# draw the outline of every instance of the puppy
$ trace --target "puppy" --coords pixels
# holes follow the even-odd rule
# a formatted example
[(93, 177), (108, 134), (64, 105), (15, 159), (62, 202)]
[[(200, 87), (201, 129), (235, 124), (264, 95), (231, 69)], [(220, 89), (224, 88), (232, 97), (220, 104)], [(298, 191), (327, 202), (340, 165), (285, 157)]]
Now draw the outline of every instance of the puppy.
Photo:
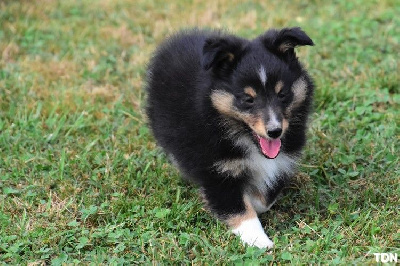
[(240, 237), (243, 243), (261, 248), (270, 248), (274, 245), (265, 233), (257, 215), (267, 211), (275, 201), (278, 194), (296, 171), (296, 166), (306, 139), (307, 122), (312, 101), (314, 87), (311, 79), (297, 58), (294, 50), (296, 46), (313, 45), (313, 41), (299, 28), (285, 28), (281, 30), (270, 30), (251, 41), (220, 31), (194, 29), (181, 32), (169, 38), (158, 48), (149, 64), (147, 82), (147, 113), (150, 126), (156, 140), (179, 169), (182, 175), (197, 184), (208, 209), (231, 228), (232, 232)]

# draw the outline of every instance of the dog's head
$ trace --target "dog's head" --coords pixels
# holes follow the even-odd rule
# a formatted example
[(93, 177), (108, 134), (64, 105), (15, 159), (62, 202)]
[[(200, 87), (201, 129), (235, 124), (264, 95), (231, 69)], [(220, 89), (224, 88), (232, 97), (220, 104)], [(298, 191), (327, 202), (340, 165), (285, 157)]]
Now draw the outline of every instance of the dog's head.
[(213, 89), (211, 93), (211, 102), (215, 109), (228, 121), (232, 121), (238, 132), (245, 132), (251, 135), (254, 142), (258, 144), (261, 152), (268, 158), (275, 158), (281, 150), (281, 141), (291, 126), (297, 123), (306, 123), (306, 109), (312, 95), (312, 84), (309, 77), (297, 59), (294, 48), (298, 46), (313, 45), (313, 41), (299, 28), (288, 28), (280, 30), (271, 30), (255, 39), (250, 41), (232, 36), (217, 36), (207, 39), (203, 48), (203, 67), (213, 78)]

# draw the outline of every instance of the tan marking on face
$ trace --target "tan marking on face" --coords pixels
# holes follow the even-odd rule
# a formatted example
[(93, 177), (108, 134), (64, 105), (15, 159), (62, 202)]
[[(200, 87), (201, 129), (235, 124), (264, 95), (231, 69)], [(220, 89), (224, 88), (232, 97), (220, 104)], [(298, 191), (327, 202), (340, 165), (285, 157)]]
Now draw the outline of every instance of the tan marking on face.
[(211, 100), (214, 107), (222, 114), (240, 120), (244, 122), (258, 135), (262, 137), (266, 138), (267, 136), (266, 126), (263, 117), (262, 113), (254, 114), (248, 113), (240, 111), (233, 105), (234, 99), (234, 95), (225, 91), (219, 90), (215, 90), (211, 95)]
[(278, 94), (282, 89), (284, 85), (283, 81), (278, 81), (276, 84), (274, 90), (275, 88), (275, 93)]
[(242, 222), (247, 220), (252, 219), (257, 217), (257, 214), (252, 205), (248, 195), (244, 194), (243, 199), (245, 206), (245, 212), (240, 214), (235, 215), (227, 218), (226, 221), (227, 224), (232, 228), (236, 228), (240, 226)]
[(254, 98), (258, 95), (257, 94), (255, 90), (251, 87), (246, 87), (244, 90), (245, 94), (246, 94)]
[(235, 116), (235, 109), (233, 105), (234, 97), (232, 94), (222, 90), (215, 90), (211, 95), (211, 100), (214, 107), (222, 114), (230, 116)]
[(292, 86), (292, 90), (294, 94), (294, 101), (297, 105), (298, 104), (302, 103), (305, 99), (306, 98), (307, 86), (306, 79), (305, 81), (304, 77), (300, 77), (299, 79), (294, 82)]
[(285, 118), (283, 118), (282, 123), (282, 127), (283, 133), (282, 134), (284, 134), (284, 132), (288, 129), (289, 125), (289, 123), (287, 119)]
[(261, 116), (260, 114), (259, 117), (254, 118), (256, 119), (250, 119), (252, 120), (248, 121), (248, 124), (253, 131), (258, 135), (262, 137), (266, 137), (267, 135), (266, 131), (266, 127), (264, 121)]
[(211, 100), (214, 107), (222, 114), (240, 120), (244, 122), (257, 134), (263, 137), (266, 137), (266, 128), (261, 114), (253, 114), (239, 111), (233, 104), (234, 100), (234, 95), (225, 91), (219, 90), (215, 90), (211, 95)]
[(303, 103), (306, 98), (307, 94), (307, 83), (304, 77), (301, 77), (295, 81), (292, 85), (291, 89), (294, 95), (293, 96), (293, 100), (292, 102), (287, 109), (287, 114), (291, 114), (292, 110), (298, 107)]

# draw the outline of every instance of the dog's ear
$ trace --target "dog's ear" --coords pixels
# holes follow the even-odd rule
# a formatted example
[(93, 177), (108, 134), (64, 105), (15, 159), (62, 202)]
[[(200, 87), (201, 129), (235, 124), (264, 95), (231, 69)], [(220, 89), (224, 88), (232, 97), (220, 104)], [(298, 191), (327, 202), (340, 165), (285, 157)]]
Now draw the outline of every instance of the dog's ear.
[(234, 65), (238, 62), (238, 60), (242, 53), (244, 48), (244, 42), (243, 40), (233, 36), (219, 37), (211, 37), (206, 40), (203, 47), (203, 52), (202, 65), (205, 70), (213, 69), (215, 73), (222, 72), (226, 72), (233, 69)]
[(270, 30), (265, 33), (262, 38), (265, 46), (270, 50), (276, 53), (285, 54), (293, 54), (295, 46), (300, 46), (309, 45), (313, 46), (315, 44), (310, 37), (303, 31), (298, 26), (293, 28), (285, 28), (279, 31), (277, 30)]

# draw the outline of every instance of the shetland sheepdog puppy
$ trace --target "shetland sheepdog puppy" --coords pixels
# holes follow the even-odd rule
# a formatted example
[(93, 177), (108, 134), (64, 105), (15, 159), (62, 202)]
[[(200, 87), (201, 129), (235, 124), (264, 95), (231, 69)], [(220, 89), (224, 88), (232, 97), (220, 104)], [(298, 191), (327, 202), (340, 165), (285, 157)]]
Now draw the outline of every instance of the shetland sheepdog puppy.
[(234, 234), (238, 235), (244, 244), (261, 248), (271, 248), (274, 244), (265, 233), (257, 215), (267, 211), (275, 201), (278, 194), (296, 171), (296, 166), (306, 139), (307, 122), (311, 108), (314, 88), (311, 78), (298, 60), (294, 49), (298, 46), (313, 45), (313, 41), (299, 28), (285, 28), (280, 30), (272, 29), (252, 40), (244, 39), (222, 31), (193, 29), (180, 32), (170, 37), (159, 46), (149, 64), (147, 80), (147, 113), (150, 127), (157, 142), (184, 176), (198, 185), (206, 206), (216, 217), (226, 223)]

